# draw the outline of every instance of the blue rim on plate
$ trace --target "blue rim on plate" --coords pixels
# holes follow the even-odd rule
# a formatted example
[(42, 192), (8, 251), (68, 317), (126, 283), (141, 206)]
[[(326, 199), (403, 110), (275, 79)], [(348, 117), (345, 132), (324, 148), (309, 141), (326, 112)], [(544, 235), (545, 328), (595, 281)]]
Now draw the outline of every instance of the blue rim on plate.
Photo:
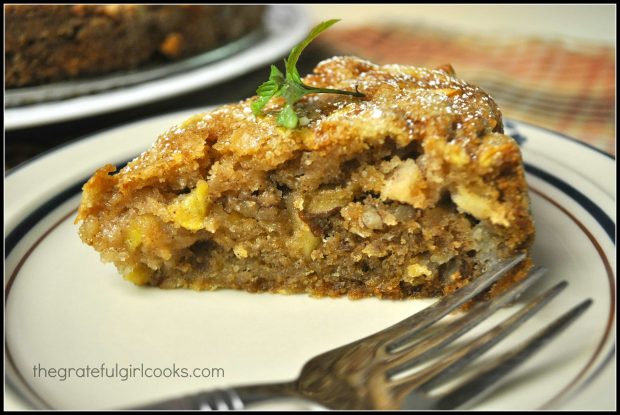
[[(615, 246), (615, 222), (593, 201), (586, 195), (564, 180), (545, 170), (526, 162), (525, 167), (527, 172), (558, 189), (586, 210), (599, 225)], [(5, 259), (7, 258), (22, 238), (53, 210), (72, 197), (76, 196), (80, 191), (87, 178), (82, 178), (39, 205), (15, 226), (9, 232), (5, 239)], [(563, 391), (548, 402), (544, 407), (548, 406), (562, 398), (572, 385), (581, 382), (581, 388), (583, 388), (596, 377), (615, 355), (615, 346), (610, 349), (600, 364), (590, 373), (588, 378), (584, 380), (578, 379), (585, 374), (601, 352), (606, 339), (602, 339), (595, 355), (589, 361), (588, 366), (581, 371), (579, 376), (570, 383)], [(606, 258), (602, 258), (606, 264), (612, 297), (611, 301), (612, 313), (609, 324), (613, 323), (613, 310), (615, 306), (615, 278)], [(58, 148), (20, 165), (7, 174), (7, 178), (32, 164), (41, 158), (51, 156)], [(555, 205), (571, 217), (574, 222), (587, 232), (583, 224), (582, 224), (560, 205), (547, 196), (536, 190), (535, 192)], [(518, 131), (516, 122), (506, 121), (508, 134), (522, 135)], [(569, 140), (581, 145), (587, 149), (592, 150), (591, 146), (569, 137), (555, 133), (552, 133), (558, 137)], [(5, 305), (14, 277), (16, 276), (14, 272), (5, 285)], [(7, 378), (7, 384), (19, 393), (19, 389)], [(614, 160), (612, 156), (597, 149), (593, 149), (600, 154)], [(13, 366), (14, 371), (19, 374), (19, 372), (12, 363), (12, 359), (8, 359), (8, 363)], [(77, 140), (61, 147), (66, 148), (76, 144)], [(598, 244), (588, 232), (590, 240), (596, 245)], [(22, 378), (22, 382), (28, 387), (29, 383)], [(5, 342), (6, 353), (10, 355), (8, 348)], [(607, 336), (612, 326), (608, 325)], [(31, 390), (36, 398), (38, 393)], [(40, 398), (37, 398), (41, 402), (46, 402)], [(128, 160), (121, 164), (126, 164)], [(535, 126), (531, 128), (540, 128)]]

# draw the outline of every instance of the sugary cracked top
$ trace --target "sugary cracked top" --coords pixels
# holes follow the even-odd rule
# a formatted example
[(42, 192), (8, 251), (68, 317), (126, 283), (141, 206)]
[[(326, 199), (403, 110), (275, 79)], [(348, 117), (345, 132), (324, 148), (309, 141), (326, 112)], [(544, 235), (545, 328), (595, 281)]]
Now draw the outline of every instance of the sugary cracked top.
[[(461, 171), (460, 176), (481, 177), (505, 163), (513, 166), (521, 162), (520, 152), (514, 141), (503, 134), (501, 114), (495, 102), (481, 89), (456, 78), (452, 68), (429, 69), (398, 65), (378, 65), (353, 57), (334, 57), (318, 64), (313, 73), (304, 78), (305, 83), (319, 87), (358, 91), (364, 94), (362, 98), (332, 94), (311, 94), (304, 97), (294, 106), (301, 123), (296, 129), (287, 129), (277, 125), (276, 118), (283, 105), (283, 98), (272, 100), (264, 109), (265, 116), (254, 116), (250, 107), (253, 97), (235, 104), (225, 105), (206, 113), (196, 115), (173, 127), (159, 137), (152, 147), (122, 169), (112, 181), (104, 180), (99, 184), (111, 191), (111, 186), (124, 195), (152, 185), (172, 191), (193, 188), (199, 180), (208, 180), (210, 198), (241, 188), (252, 190), (260, 189), (261, 174), (273, 170), (302, 153), (312, 153), (312, 160), (329, 159), (344, 160), (391, 139), (400, 149), (414, 142), (419, 143), (423, 157), (417, 161), (428, 181), (438, 183), (445, 179), (446, 171)], [(100, 179), (115, 169), (108, 165), (98, 173)], [(87, 199), (80, 216), (90, 210)], [(91, 205), (96, 211), (99, 204), (93, 199)], [(500, 218), (493, 221), (500, 223), (506, 219)], [(240, 174), (241, 170), (256, 174)], [(101, 187), (97, 193), (107, 192)]]
[(163, 134), (151, 149), (129, 164), (121, 173), (120, 180), (129, 186), (133, 178), (140, 182), (159, 175), (162, 168), (168, 169), (195, 167), (194, 162), (205, 157), (212, 147), (214, 159), (235, 158), (245, 166), (263, 170), (271, 170), (292, 157), (296, 151), (356, 152), (383, 141), (388, 137), (396, 141), (399, 146), (404, 146), (413, 140), (421, 141), (427, 138), (441, 137), (447, 142), (457, 143), (469, 153), (474, 151), (480, 137), (492, 132), (502, 132), (501, 113), (493, 100), (481, 89), (456, 78), (450, 69), (429, 69), (398, 65), (379, 66), (364, 60), (351, 57), (334, 57), (320, 63), (303, 81), (314, 86), (359, 91), (366, 96), (361, 98), (329, 94), (315, 94), (304, 97), (297, 103), (295, 108), (300, 117), (300, 126), (292, 131), (276, 125), (275, 118), (283, 103), (281, 99), (272, 101), (265, 109), (265, 116), (255, 117), (250, 108), (251, 98), (236, 104), (224, 105), (210, 112), (194, 116)]

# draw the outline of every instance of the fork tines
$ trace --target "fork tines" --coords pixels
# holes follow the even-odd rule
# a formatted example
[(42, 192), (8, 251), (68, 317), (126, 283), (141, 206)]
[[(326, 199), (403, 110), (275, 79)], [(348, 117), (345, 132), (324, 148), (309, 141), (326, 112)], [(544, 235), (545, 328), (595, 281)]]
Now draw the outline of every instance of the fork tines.
[[(499, 379), (523, 362), (565, 329), (592, 304), (592, 299), (583, 301), (517, 347), (485, 365), (466, 381), (446, 392), (431, 395), (432, 391), (459, 375), (469, 364), (515, 330), (534, 315), (567, 287), (568, 283), (564, 280), (538, 295), (509, 317), (479, 336), (458, 347), (446, 352), (446, 347), (506, 305), (511, 303), (543, 276), (547, 270), (537, 267), (524, 279), (496, 298), (476, 305), (468, 312), (439, 328), (434, 328), (434, 324), (495, 282), (522, 260), (523, 255), (501, 263), (496, 267), (453, 294), (438, 301), (433, 305), (365, 340), (375, 339), (382, 342), (378, 355), (380, 362), (376, 363), (385, 374), (385, 381), (392, 398), (402, 403), (402, 409), (419, 409), (422, 401), (427, 409), (448, 409), (455, 408), (491, 389)], [(427, 362), (432, 362), (413, 373), (406, 373)]]

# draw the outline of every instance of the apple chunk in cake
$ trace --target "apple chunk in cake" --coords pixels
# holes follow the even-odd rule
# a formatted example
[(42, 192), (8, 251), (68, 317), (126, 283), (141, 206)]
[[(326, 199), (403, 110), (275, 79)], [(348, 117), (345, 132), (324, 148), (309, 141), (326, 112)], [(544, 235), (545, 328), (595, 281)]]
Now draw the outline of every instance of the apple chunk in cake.
[[(187, 287), (199, 290), (222, 288), (332, 296), (400, 298), (437, 296), (448, 293), (479, 275), (497, 260), (528, 250), (535, 236), (520, 150), (513, 139), (503, 134), (501, 114), (493, 100), (481, 89), (457, 79), (450, 69), (433, 70), (395, 65), (380, 66), (353, 57), (337, 57), (321, 62), (303, 82), (316, 87), (358, 90), (364, 97), (323, 94), (306, 95), (294, 105), (300, 121), (298, 128), (288, 129), (276, 125), (276, 114), (283, 101), (273, 100), (265, 108), (265, 116), (255, 116), (249, 107), (256, 97), (191, 117), (162, 134), (151, 148), (116, 173), (113, 166), (104, 166), (86, 183), (77, 219), (82, 240), (95, 248), (104, 261), (111, 261), (126, 278), (137, 284), (168, 288)], [(491, 295), (526, 275), (532, 261), (528, 259), (490, 290)]]

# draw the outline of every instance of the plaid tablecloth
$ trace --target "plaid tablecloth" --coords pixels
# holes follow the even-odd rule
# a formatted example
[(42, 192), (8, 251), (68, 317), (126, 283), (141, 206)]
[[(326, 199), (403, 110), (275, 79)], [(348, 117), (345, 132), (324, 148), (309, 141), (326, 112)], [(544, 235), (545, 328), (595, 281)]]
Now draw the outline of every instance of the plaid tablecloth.
[(533, 38), (521, 38), (462, 35), (427, 27), (384, 27), (333, 28), (321, 35), (316, 42), (333, 54), (350, 54), (362, 57), (377, 63), (396, 63), (429, 67), (436, 67), (450, 62), (458, 76), (485, 89), (496, 101), (502, 110), (505, 117), (523, 121), (563, 133), (583, 141), (609, 153), (615, 154), (615, 49), (609, 46), (568, 41), (552, 41)]

